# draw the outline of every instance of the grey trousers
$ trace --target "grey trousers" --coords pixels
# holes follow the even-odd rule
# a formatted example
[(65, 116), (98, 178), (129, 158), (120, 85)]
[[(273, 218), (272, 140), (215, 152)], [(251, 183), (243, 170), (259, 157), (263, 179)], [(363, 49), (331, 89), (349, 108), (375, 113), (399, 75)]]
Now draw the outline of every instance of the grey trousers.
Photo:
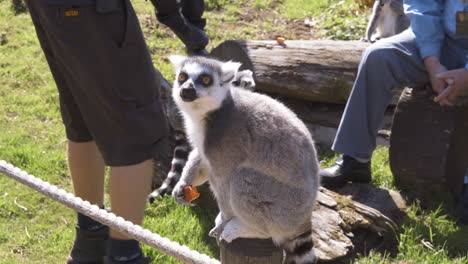
[[(336, 152), (364, 159), (369, 159), (376, 145), (376, 138), (378, 130), (382, 124), (385, 111), (392, 98), (391, 90), (398, 87), (420, 87), (430, 83), (429, 77), (414, 41), (414, 33), (409, 29), (400, 34), (377, 42), (366, 49), (363, 53), (354, 85), (343, 114), (332, 148)], [(449, 69), (463, 68), (467, 61), (466, 56), (468, 52), (468, 43), (446, 38), (441, 53), (441, 63)]]

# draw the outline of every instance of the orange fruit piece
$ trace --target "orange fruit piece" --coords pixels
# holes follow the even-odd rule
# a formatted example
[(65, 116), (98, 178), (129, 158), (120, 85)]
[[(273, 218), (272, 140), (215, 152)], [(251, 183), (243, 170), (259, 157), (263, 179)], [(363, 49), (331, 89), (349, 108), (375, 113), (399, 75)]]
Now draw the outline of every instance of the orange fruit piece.
[(281, 37), (277, 37), (276, 40), (278, 44), (284, 44), (286, 39), (287, 38)]
[(197, 187), (187, 186), (185, 187), (184, 188), (184, 198), (187, 202), (191, 202), (199, 198), (200, 194), (196, 188)]

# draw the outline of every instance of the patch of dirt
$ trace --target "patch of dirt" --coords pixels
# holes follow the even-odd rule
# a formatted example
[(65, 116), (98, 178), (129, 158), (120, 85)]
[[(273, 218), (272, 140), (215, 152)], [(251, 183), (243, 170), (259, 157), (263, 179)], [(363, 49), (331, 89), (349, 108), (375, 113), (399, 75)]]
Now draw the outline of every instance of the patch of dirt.
[[(275, 11), (275, 4), (273, 4), (270, 9), (261, 9), (250, 6), (246, 6), (242, 8), (242, 15), (240, 23), (252, 27), (260, 29), (260, 33), (256, 35), (256, 39), (261, 39), (265, 40), (270, 39), (275, 39), (279, 36), (297, 40), (302, 39), (306, 40), (318, 38), (317, 33), (317, 29), (313, 28), (313, 23), (310, 23), (310, 19), (298, 20), (289, 19), (282, 17), (276, 9)], [(263, 23), (271, 24), (272, 28), (264, 29), (261, 28)], [(229, 31), (229, 25), (225, 25)]]
[[(223, 23), (220, 30), (227, 31), (238, 31), (240, 27), (248, 27), (256, 29), (255, 39), (260, 40), (276, 39), (278, 37), (284, 37), (291, 40), (301, 40), (317, 39), (321, 37), (317, 33), (319, 29), (316, 25), (316, 21), (310, 18), (298, 19), (288, 19), (282, 16), (277, 9), (279, 2), (273, 2), (269, 9), (262, 9), (254, 7), (249, 4), (242, 6), (238, 16), (239, 20), (234, 23)], [(145, 34), (156, 35), (163, 38), (175, 35), (166, 27), (161, 25), (152, 15), (147, 14), (140, 17), (140, 21), (143, 26), (143, 30)], [(223, 15), (227, 10), (212, 10), (206, 11)], [(215, 27), (208, 19), (207, 23), (207, 27)]]

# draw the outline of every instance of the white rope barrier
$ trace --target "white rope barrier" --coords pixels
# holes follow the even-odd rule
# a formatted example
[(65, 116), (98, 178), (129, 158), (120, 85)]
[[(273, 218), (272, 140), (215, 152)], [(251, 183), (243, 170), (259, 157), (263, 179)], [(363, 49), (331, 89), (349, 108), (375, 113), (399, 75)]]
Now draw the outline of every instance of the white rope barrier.
[(92, 205), (87, 201), (81, 199), (68, 192), (25, 172), (0, 159), (0, 172), (55, 200), (108, 226), (113, 229), (125, 234), (166, 254), (174, 257), (186, 263), (203, 264), (220, 264), (220, 262), (185, 246), (181, 246), (179, 243), (171, 241), (169, 239), (154, 233), (147, 229), (143, 229), (142, 227), (106, 211), (100, 208), (96, 205)]

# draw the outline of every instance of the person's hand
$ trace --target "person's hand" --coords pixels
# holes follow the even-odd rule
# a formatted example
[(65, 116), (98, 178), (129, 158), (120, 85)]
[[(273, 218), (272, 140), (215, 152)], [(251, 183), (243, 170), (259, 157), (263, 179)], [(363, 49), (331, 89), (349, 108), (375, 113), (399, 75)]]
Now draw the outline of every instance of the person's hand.
[[(446, 88), (448, 84), (445, 79), (441, 79), (437, 78), (438, 73), (439, 74), (447, 71), (446, 67), (440, 63), (439, 58), (435, 56), (430, 56), (423, 59), (430, 78), (432, 88), (437, 95), (438, 95)], [(439, 104), (444, 104), (451, 105), (449, 101), (445, 98), (440, 100)]]
[(468, 95), (468, 70), (463, 68), (447, 71), (440, 73), (435, 76), (440, 80), (442, 80), (449, 85), (441, 92), (439, 94), (434, 100), (442, 105), (453, 105), (457, 103), (461, 99), (460, 97)]

